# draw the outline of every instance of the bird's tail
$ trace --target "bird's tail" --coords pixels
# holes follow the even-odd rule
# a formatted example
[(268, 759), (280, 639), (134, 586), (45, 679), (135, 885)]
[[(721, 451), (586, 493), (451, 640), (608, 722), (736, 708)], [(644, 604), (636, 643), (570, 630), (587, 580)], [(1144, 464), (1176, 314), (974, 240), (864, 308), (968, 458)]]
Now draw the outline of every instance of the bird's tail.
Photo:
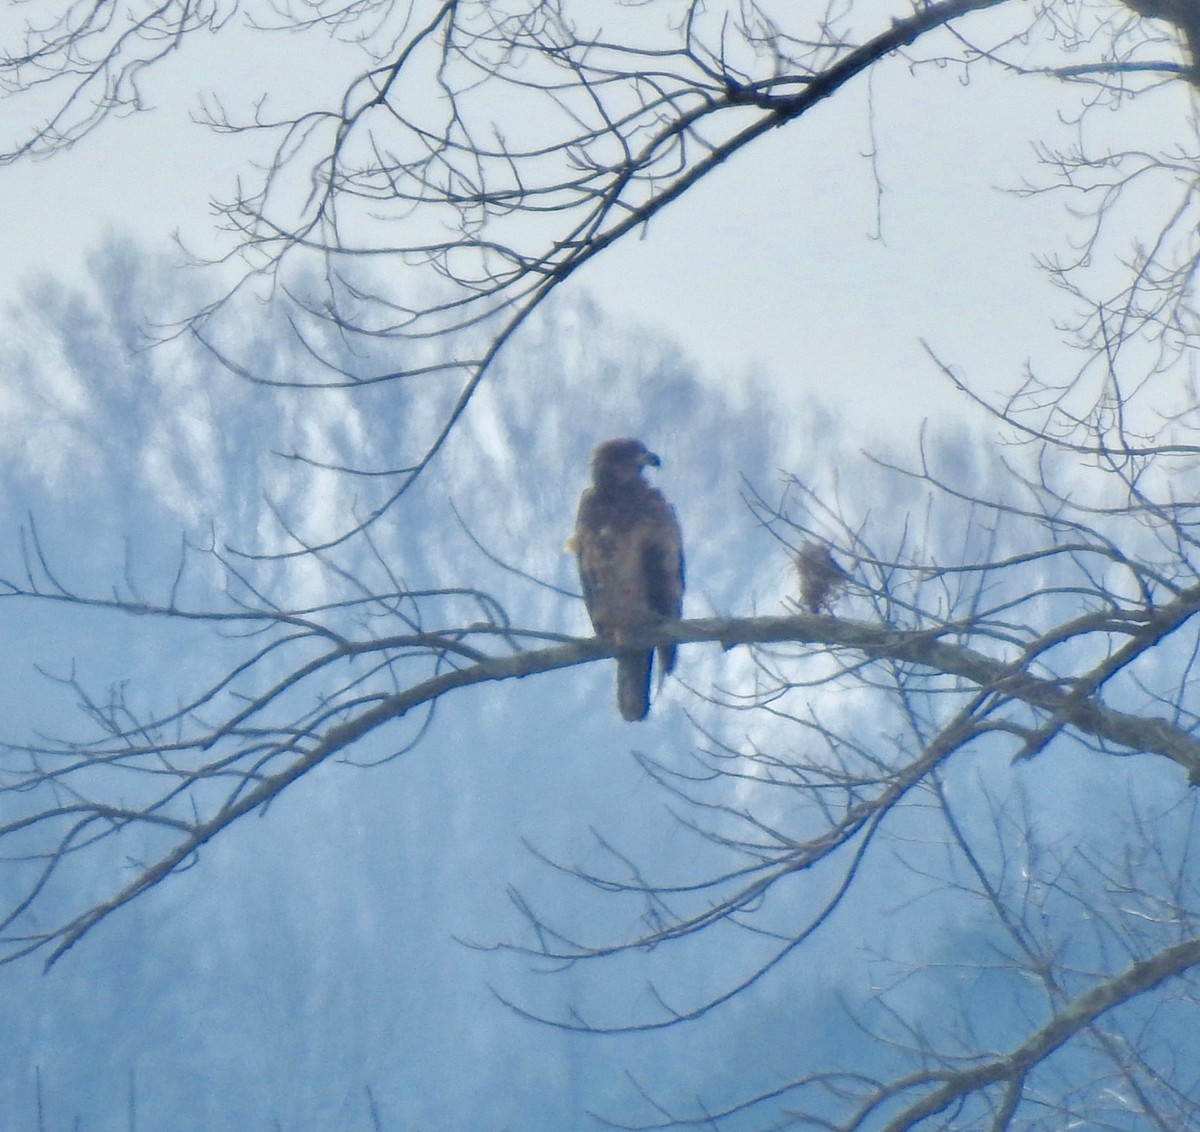
[(640, 721), (646, 717), (650, 706), (650, 682), (653, 651), (633, 653), (623, 653), (617, 657), (617, 697), (620, 713), (625, 721)]

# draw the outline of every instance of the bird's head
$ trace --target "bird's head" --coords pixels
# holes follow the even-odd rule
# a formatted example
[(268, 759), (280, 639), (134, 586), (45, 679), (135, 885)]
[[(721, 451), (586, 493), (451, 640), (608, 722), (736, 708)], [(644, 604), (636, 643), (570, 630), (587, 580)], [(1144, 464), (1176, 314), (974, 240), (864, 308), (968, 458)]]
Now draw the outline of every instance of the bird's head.
[(601, 442), (593, 451), (591, 462), (593, 480), (597, 483), (612, 483), (629, 482), (639, 478), (643, 467), (661, 465), (659, 457), (638, 440), (631, 438), (618, 438)]

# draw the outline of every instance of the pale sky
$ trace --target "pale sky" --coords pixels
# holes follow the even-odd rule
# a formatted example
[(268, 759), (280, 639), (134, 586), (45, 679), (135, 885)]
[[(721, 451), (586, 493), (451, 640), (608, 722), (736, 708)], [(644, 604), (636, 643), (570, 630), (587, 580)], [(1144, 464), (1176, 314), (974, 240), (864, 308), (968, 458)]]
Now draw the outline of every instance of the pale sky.
[[(1001, 191), (1039, 177), (1032, 139), (1071, 140), (1056, 116), (1083, 96), (1051, 81), (978, 72), (968, 85), (954, 72), (890, 62), (797, 122), (759, 140), (658, 217), (644, 235), (614, 247), (576, 277), (606, 309), (672, 335), (719, 381), (760, 374), (800, 405), (815, 396), (852, 430), (910, 438), (924, 419), (943, 418), (955, 400), (918, 343), (922, 337), (985, 390), (1013, 387), (1026, 360), (1060, 354), (1048, 315), (1063, 303), (1033, 263), (1033, 253), (1060, 250), (1066, 237), (1061, 199), (1021, 199)], [(24, 280), (40, 272), (76, 278), (83, 258), (108, 235), (133, 236), (151, 249), (167, 250), (176, 228), (194, 251), (213, 248), (209, 196), (225, 193), (257, 144), (252, 138), (217, 136), (188, 120), (202, 93), (234, 91), (228, 104), (236, 112), (268, 84), (276, 107), (305, 91), (293, 51), (307, 49), (305, 37), (205, 35), (149, 74), (143, 86), (152, 112), (110, 122), (70, 151), (50, 160), (4, 168), (5, 207), (0, 215), (0, 239), (8, 268), (0, 295), (13, 299)], [(322, 75), (336, 75), (340, 56), (326, 45), (321, 54)], [(873, 140), (868, 115), (868, 90), (874, 93)], [(884, 241), (871, 240), (879, 213)], [(875, 145), (876, 167), (865, 156)]]

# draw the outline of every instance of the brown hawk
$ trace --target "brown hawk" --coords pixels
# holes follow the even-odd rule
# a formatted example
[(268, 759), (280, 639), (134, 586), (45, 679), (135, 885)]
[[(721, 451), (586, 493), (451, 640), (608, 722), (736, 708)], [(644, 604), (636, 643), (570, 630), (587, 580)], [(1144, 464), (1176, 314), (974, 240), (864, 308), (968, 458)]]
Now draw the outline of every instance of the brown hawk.
[[(681, 618), (684, 568), (680, 529), (674, 510), (661, 493), (642, 479), (642, 468), (660, 465), (660, 458), (635, 439), (623, 438), (605, 441), (595, 448), (591, 461), (592, 484), (581, 496), (574, 534), (568, 546), (576, 552), (586, 606), (597, 634), (612, 641), (617, 650), (633, 631)], [(617, 701), (623, 719), (630, 721), (643, 720), (649, 711), (652, 650), (617, 651)], [(676, 649), (673, 643), (658, 647), (659, 679), (673, 668)]]
[(827, 546), (821, 542), (812, 541), (804, 544), (797, 553), (796, 560), (800, 581), (800, 589), (802, 602), (812, 614), (817, 614), (824, 610), (829, 611), (834, 601), (850, 577), (832, 556)]

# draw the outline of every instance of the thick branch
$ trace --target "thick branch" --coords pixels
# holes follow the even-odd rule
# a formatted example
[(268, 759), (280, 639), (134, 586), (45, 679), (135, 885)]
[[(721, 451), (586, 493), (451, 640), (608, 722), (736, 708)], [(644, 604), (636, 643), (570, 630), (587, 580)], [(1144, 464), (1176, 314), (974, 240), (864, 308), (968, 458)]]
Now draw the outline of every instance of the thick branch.
[[(959, 676), (984, 689), (994, 691), (1039, 709), (1055, 712), (1083, 733), (1133, 752), (1161, 754), (1187, 770), (1191, 784), (1200, 784), (1200, 743), (1189, 733), (1163, 719), (1125, 713), (1109, 707), (1092, 698), (1077, 698), (1068, 685), (1031, 675), (1018, 665), (1006, 663), (944, 640), (938, 631), (899, 631), (866, 622), (798, 615), (748, 619), (708, 619), (681, 623), (663, 634), (679, 641), (717, 640), (726, 645), (795, 642), (831, 645), (853, 649), (872, 659), (900, 659), (949, 675)], [(1167, 607), (1175, 615), (1170, 624), (1200, 609), (1200, 593), (1190, 593), (1185, 600)]]
[[(940, 639), (937, 631), (900, 631), (876, 624), (808, 615), (740, 619), (702, 619), (680, 622), (630, 638), (629, 644), (651, 646), (660, 641), (717, 642), (727, 648), (741, 644), (796, 643), (826, 645), (859, 651), (871, 660), (900, 659), (944, 674), (961, 677), (982, 689), (1056, 713), (1082, 733), (1133, 752), (1159, 754), (1182, 765), (1193, 784), (1200, 783), (1200, 741), (1165, 720), (1120, 712), (1059, 683), (1030, 675), (1018, 665), (1008, 664)], [(435, 676), (376, 702), (372, 707), (331, 727), (321, 740), (283, 771), (266, 777), (208, 820), (191, 827), (189, 835), (111, 899), (94, 907), (56, 933), (61, 940), (46, 962), (49, 966), (96, 923), (164, 878), (225, 827), (267, 802), (330, 755), (341, 752), (385, 724), (456, 689), (484, 683), (514, 679), (582, 664), (613, 655), (606, 642), (592, 639), (486, 659)], [(1164, 620), (1178, 624), (1200, 604), (1200, 589), (1163, 609)]]
[[(1103, 1013), (1153, 989), (1165, 980), (1183, 973), (1200, 963), (1200, 938), (1192, 938), (1165, 948), (1149, 958), (1133, 964), (1123, 972), (1100, 983), (1071, 1001), (1044, 1026), (1009, 1054), (946, 1076), (945, 1083), (927, 1097), (909, 1106), (886, 1125), (885, 1132), (903, 1132), (969, 1095), (999, 1082), (1019, 1082), (1033, 1068), (1064, 1044), (1089, 1026)], [(892, 1086), (891, 1093), (917, 1083), (913, 1080)]]

